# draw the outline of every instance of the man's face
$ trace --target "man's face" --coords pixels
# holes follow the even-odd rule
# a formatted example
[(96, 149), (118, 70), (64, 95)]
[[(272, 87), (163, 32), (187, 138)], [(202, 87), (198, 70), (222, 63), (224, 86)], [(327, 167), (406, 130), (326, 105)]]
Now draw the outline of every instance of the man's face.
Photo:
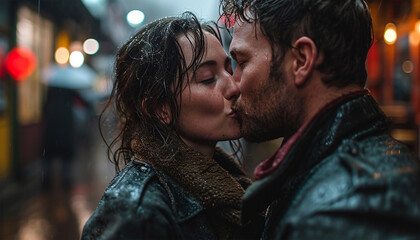
[(269, 41), (261, 32), (258, 24), (239, 21), (235, 25), (233, 38), (230, 48), (230, 52), (233, 59), (238, 63), (233, 76), (235, 81), (239, 81), (239, 88), (241, 93), (233, 107), (237, 112), (241, 126), (241, 133), (247, 140), (259, 142), (269, 140), (283, 136), (287, 132), (295, 131), (295, 125), (297, 121), (296, 117), (300, 110), (295, 93), (294, 85), (286, 73), (287, 64), (285, 62), (278, 64), (279, 68), (275, 72), (271, 72), (272, 49)]

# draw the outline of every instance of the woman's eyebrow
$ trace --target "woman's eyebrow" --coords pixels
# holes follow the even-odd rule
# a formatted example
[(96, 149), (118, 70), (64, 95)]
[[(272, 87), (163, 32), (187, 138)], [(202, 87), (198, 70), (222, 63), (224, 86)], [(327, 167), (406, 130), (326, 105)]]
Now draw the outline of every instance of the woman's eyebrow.
[(217, 62), (214, 60), (210, 60), (199, 64), (198, 68), (197, 69), (202, 67), (205, 66), (213, 66), (217, 65)]

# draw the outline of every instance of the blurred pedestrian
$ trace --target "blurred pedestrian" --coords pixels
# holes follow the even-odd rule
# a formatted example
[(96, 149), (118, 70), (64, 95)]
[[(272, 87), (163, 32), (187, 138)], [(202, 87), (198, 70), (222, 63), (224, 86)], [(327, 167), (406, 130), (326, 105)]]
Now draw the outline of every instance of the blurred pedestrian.
[(230, 52), (237, 65), (232, 77), (238, 82), (241, 94), (233, 107), (239, 116), (241, 132), (246, 139), (253, 141), (263, 141), (284, 136), (285, 140), (276, 153), (255, 169), (256, 182), (246, 193), (243, 200), (242, 221), (246, 223), (262, 210), (269, 207), (262, 239), (420, 239), (419, 172), (419, 161), (409, 149), (386, 133), (386, 117), (368, 91), (364, 88), (367, 76), (365, 65), (366, 57), (373, 40), (371, 16), (366, 1), (359, 0), (222, 0), (222, 7), (226, 15), (236, 19)]
[(231, 108), (232, 100), (238, 96), (239, 90), (232, 78), (231, 63), (220, 43), (219, 35), (207, 24), (201, 25), (192, 13), (186, 13), (179, 17), (171, 17), (158, 20), (146, 26), (123, 45), (117, 54), (115, 82), (110, 101), (114, 103), (122, 125), (120, 134), (114, 141), (120, 143), (113, 159), (118, 171), (120, 165), (124, 167), (112, 181), (106, 190), (97, 208), (84, 227), (82, 239), (248, 239), (258, 238), (261, 222), (257, 216), (249, 225), (242, 225), (240, 221), (241, 198), (251, 181), (233, 158), (216, 146), (217, 141), (240, 138), (239, 124)]
[(72, 175), (72, 166), (76, 148), (76, 126), (75, 113), (74, 111), (76, 107), (87, 107), (87, 104), (74, 89), (50, 86), (47, 90), (47, 97), (44, 106), (43, 149), (42, 147), (43, 186), (45, 190), (50, 190), (54, 179), (54, 162), (57, 162), (60, 168), (59, 177), (62, 187), (69, 190), (72, 186), (74, 181)]

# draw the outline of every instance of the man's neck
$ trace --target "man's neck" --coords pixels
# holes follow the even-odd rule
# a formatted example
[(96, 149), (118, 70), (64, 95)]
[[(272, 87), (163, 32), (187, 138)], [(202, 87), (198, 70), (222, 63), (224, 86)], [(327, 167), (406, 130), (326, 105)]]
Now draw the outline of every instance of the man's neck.
[(361, 90), (362, 88), (356, 85), (352, 85), (344, 87), (328, 87), (324, 84), (314, 84), (306, 89), (307, 92), (304, 99), (304, 113), (303, 124), (310, 119), (321, 109), (327, 105), (327, 104), (344, 95)]

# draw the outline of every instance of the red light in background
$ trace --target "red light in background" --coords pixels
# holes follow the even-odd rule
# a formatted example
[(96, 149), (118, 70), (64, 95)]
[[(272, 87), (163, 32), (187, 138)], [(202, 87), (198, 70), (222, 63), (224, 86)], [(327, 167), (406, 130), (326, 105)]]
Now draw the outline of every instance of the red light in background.
[(220, 17), (219, 21), (220, 23), (229, 28), (233, 27), (235, 23), (235, 16), (232, 14), (228, 15), (224, 14)]
[(31, 50), (27, 48), (21, 47), (17, 47), (12, 49), (6, 57), (5, 62), (5, 67), (8, 73), (17, 81), (23, 81), (32, 74), (35, 69), (37, 61), (35, 54)]

